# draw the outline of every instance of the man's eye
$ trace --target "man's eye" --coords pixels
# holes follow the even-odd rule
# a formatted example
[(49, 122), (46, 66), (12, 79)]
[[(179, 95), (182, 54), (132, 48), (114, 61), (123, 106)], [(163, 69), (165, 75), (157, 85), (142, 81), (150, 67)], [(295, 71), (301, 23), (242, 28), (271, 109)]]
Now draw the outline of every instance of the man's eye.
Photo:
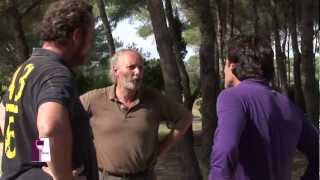
[(128, 66), (128, 69), (132, 70), (135, 69), (135, 66)]

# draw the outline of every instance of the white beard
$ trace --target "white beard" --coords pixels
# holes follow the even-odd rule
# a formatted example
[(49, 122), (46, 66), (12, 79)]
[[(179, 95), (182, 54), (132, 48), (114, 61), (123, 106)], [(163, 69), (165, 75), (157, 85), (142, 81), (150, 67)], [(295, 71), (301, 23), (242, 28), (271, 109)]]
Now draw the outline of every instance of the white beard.
[(124, 87), (130, 90), (138, 90), (141, 86), (142, 82), (141, 84), (141, 80), (130, 80), (132, 81), (127, 81), (124, 83)]

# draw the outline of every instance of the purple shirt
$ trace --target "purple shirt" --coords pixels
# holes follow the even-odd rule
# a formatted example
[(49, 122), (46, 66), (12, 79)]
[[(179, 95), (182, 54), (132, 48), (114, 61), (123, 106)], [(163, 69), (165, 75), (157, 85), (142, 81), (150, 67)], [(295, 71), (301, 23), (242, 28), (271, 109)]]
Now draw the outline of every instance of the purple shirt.
[(283, 95), (271, 89), (265, 81), (254, 79), (248, 79), (241, 82), (238, 86), (226, 89), (220, 93), (217, 103), (218, 125), (215, 133), (213, 149), (211, 155), (211, 168), (209, 176), (209, 180), (291, 180), (291, 175), (293, 158), (297, 147), (306, 155), (310, 163), (307, 171), (305, 175), (305, 180), (318, 179), (317, 170), (319, 168), (318, 161), (318, 131), (306, 121), (303, 112)]

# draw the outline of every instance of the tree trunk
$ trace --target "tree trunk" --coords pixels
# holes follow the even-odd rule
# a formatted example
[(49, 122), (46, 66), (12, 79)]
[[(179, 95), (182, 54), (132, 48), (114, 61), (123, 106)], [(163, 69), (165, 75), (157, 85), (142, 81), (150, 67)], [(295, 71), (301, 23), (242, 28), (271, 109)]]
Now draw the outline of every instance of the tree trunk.
[(234, 35), (234, 0), (230, 0), (230, 9), (229, 7), (230, 11), (230, 37), (232, 38)]
[[(219, 50), (217, 54), (219, 54), (219, 58), (217, 62), (220, 64), (216, 65), (218, 70), (219, 74), (220, 77), (224, 77), (224, 67), (226, 56), (225, 48), (226, 44), (227, 27), (229, 10), (229, 6), (228, 1), (217, 0), (216, 3), (217, 3), (219, 22), (219, 27), (220, 41), (220, 46)], [(224, 88), (224, 84), (221, 80), (219, 89), (223, 89)]]
[(206, 14), (200, 13), (201, 20), (200, 25), (201, 38), (200, 53), (199, 51), (200, 59), (200, 79), (201, 83), (202, 105), (202, 123), (203, 129), (202, 136), (203, 134), (202, 143), (202, 150), (203, 154), (202, 162), (206, 165), (205, 167), (209, 169), (209, 164), (210, 156), (213, 140), (213, 134), (217, 124), (217, 116), (215, 111), (216, 107), (216, 100), (218, 92), (219, 86), (219, 77), (218, 72), (215, 71), (215, 63), (216, 59), (214, 54), (216, 33), (214, 29), (215, 25), (212, 21), (212, 15), (207, 14), (210, 10), (210, 4), (208, 0), (205, 0), (204, 3), (200, 4), (200, 7), (204, 10), (200, 12), (207, 12)]
[(311, 121), (318, 127), (319, 109), (319, 90), (317, 82), (315, 76), (315, 64), (313, 50), (313, 37), (314, 33), (313, 28), (313, 0), (305, 0), (302, 4), (302, 14), (301, 37), (301, 42), (302, 56), (301, 63), (302, 83), (303, 91), (305, 99), (306, 111)]
[(29, 55), (29, 48), (26, 39), (25, 34), (23, 28), (22, 22), (22, 18), (17, 9), (14, 4), (13, 6), (7, 9), (8, 13), (12, 19), (13, 20), (13, 24), (15, 44), (16, 49), (15, 50), (16, 55), (17, 53), (17, 58), (20, 63), (28, 59)]
[[(172, 48), (172, 40), (169, 31), (167, 27), (162, 1), (160, 0), (148, 0), (147, 3), (149, 12), (151, 17), (153, 29), (157, 45), (157, 47), (160, 57), (160, 63), (164, 80), (166, 95), (177, 102), (181, 102), (181, 91), (179, 73), (177, 66), (177, 60)], [(195, 156), (189, 155), (192, 154), (193, 147), (190, 147), (192, 142), (187, 140), (193, 138), (189, 131), (186, 135), (178, 144), (179, 155), (181, 159), (183, 168), (184, 175), (183, 179), (190, 180), (196, 180), (200, 178), (196, 176), (196, 171), (193, 166), (196, 160)]]
[[(192, 111), (193, 103), (195, 99), (191, 94), (189, 82), (189, 77), (184, 64), (183, 59), (186, 53), (186, 46), (185, 42), (182, 37), (181, 21), (178, 16), (174, 17), (173, 12), (172, 3), (171, 5), (171, 0), (165, 0), (165, 11), (169, 26), (168, 28), (172, 41), (172, 50), (175, 55), (176, 60), (178, 69), (180, 75), (182, 88), (183, 89), (184, 99), (183, 103), (185, 107)], [(193, 148), (194, 144), (193, 143), (193, 132), (192, 126), (187, 130), (186, 134), (180, 142), (178, 142), (178, 148), (179, 152), (182, 152), (182, 157), (181, 157), (184, 161), (184, 170), (186, 170), (183, 179), (189, 180), (201, 180), (202, 178), (201, 172), (196, 155)]]
[(203, 172), (204, 180), (208, 174), (209, 166), (210, 155), (212, 148), (213, 138), (213, 134), (217, 124), (216, 107), (216, 101), (219, 85), (219, 73), (215, 71), (215, 65), (216, 57), (214, 53), (215, 49), (216, 36), (215, 27), (216, 22), (213, 21), (214, 19), (211, 8), (210, 0), (192, 0), (186, 0), (182, 1), (194, 12), (199, 23), (201, 37), (201, 41), (199, 53), (200, 59), (200, 77), (201, 85), (202, 105), (201, 109), (202, 117), (202, 143), (201, 164)]
[(175, 56), (175, 58), (177, 62), (177, 66), (179, 71), (184, 98), (184, 104), (185, 104), (187, 108), (189, 103), (190, 105), (191, 95), (191, 94), (189, 82), (189, 77), (186, 70), (183, 60), (184, 57), (186, 53), (186, 47), (185, 43), (182, 38), (182, 32), (181, 27), (181, 23), (178, 17), (174, 17), (173, 12), (171, 1), (172, 0), (165, 0), (165, 11), (167, 20), (169, 25), (168, 28), (172, 42), (172, 50)]
[(286, 57), (287, 65), (287, 71), (288, 83), (290, 91), (291, 91), (291, 68), (290, 53), (290, 42), (291, 44), (290, 39), (290, 34), (288, 33), (287, 49), (286, 52), (287, 50), (287, 57), (286, 55), (287, 59)]
[(99, 10), (100, 17), (103, 23), (105, 31), (107, 37), (108, 45), (107, 43), (108, 49), (108, 51), (111, 57), (115, 52), (115, 45), (112, 33), (112, 31), (108, 17), (105, 10), (105, 5), (104, 0), (96, 0), (97, 5)]
[(297, 23), (296, 22), (297, 18), (296, 9), (297, 8), (296, 4), (296, 0), (291, 0), (290, 3), (290, 8), (289, 25), (289, 29), (291, 36), (291, 42), (294, 58), (293, 67), (294, 87), (294, 99), (295, 103), (299, 105), (303, 110), (305, 106), (304, 103), (304, 99), (302, 91), (301, 81), (300, 77), (301, 77), (300, 67), (301, 61), (301, 54), (299, 48), (298, 41), (297, 26), (296, 28)]
[(168, 96), (173, 100), (178, 101), (176, 102), (181, 102), (181, 93), (180, 80), (177, 66), (174, 54), (172, 50), (172, 43), (169, 32), (166, 23), (166, 21), (162, 1), (160, 0), (148, 0), (147, 3), (149, 12), (151, 17), (153, 30), (155, 36), (157, 47), (160, 57), (160, 63), (162, 71), (165, 87), (167, 97)]
[(257, 36), (259, 33), (259, 20), (258, 9), (258, 5), (257, 7), (258, 0), (251, 0), (253, 10), (254, 14), (253, 12), (254, 20), (254, 34)]
[(220, 60), (224, 60), (226, 56), (225, 55), (225, 48), (226, 36), (227, 24), (228, 6), (228, 1), (216, 0), (218, 10), (219, 24), (220, 45), (220, 50), (219, 52), (220, 56)]
[(282, 93), (288, 95), (288, 89), (286, 73), (285, 60), (285, 55), (283, 51), (282, 52), (281, 43), (279, 29), (280, 29), (279, 22), (277, 14), (277, 4), (278, 2), (271, 0), (271, 12), (273, 24), (273, 31), (275, 43), (276, 59), (276, 65), (280, 82), (280, 86)]

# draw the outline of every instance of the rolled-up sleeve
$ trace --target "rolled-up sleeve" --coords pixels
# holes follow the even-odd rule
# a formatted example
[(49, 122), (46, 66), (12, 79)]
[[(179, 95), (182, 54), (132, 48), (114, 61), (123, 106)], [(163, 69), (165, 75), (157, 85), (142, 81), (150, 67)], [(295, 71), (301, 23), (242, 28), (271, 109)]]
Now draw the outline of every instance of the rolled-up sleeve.
[(239, 96), (236, 95), (225, 89), (218, 97), (217, 105), (218, 125), (215, 133), (213, 146), (211, 154), (211, 161), (210, 163), (211, 167), (209, 176), (208, 180), (233, 180), (234, 173), (238, 163), (238, 147), (241, 135), (246, 123), (246, 116), (244, 108)]

